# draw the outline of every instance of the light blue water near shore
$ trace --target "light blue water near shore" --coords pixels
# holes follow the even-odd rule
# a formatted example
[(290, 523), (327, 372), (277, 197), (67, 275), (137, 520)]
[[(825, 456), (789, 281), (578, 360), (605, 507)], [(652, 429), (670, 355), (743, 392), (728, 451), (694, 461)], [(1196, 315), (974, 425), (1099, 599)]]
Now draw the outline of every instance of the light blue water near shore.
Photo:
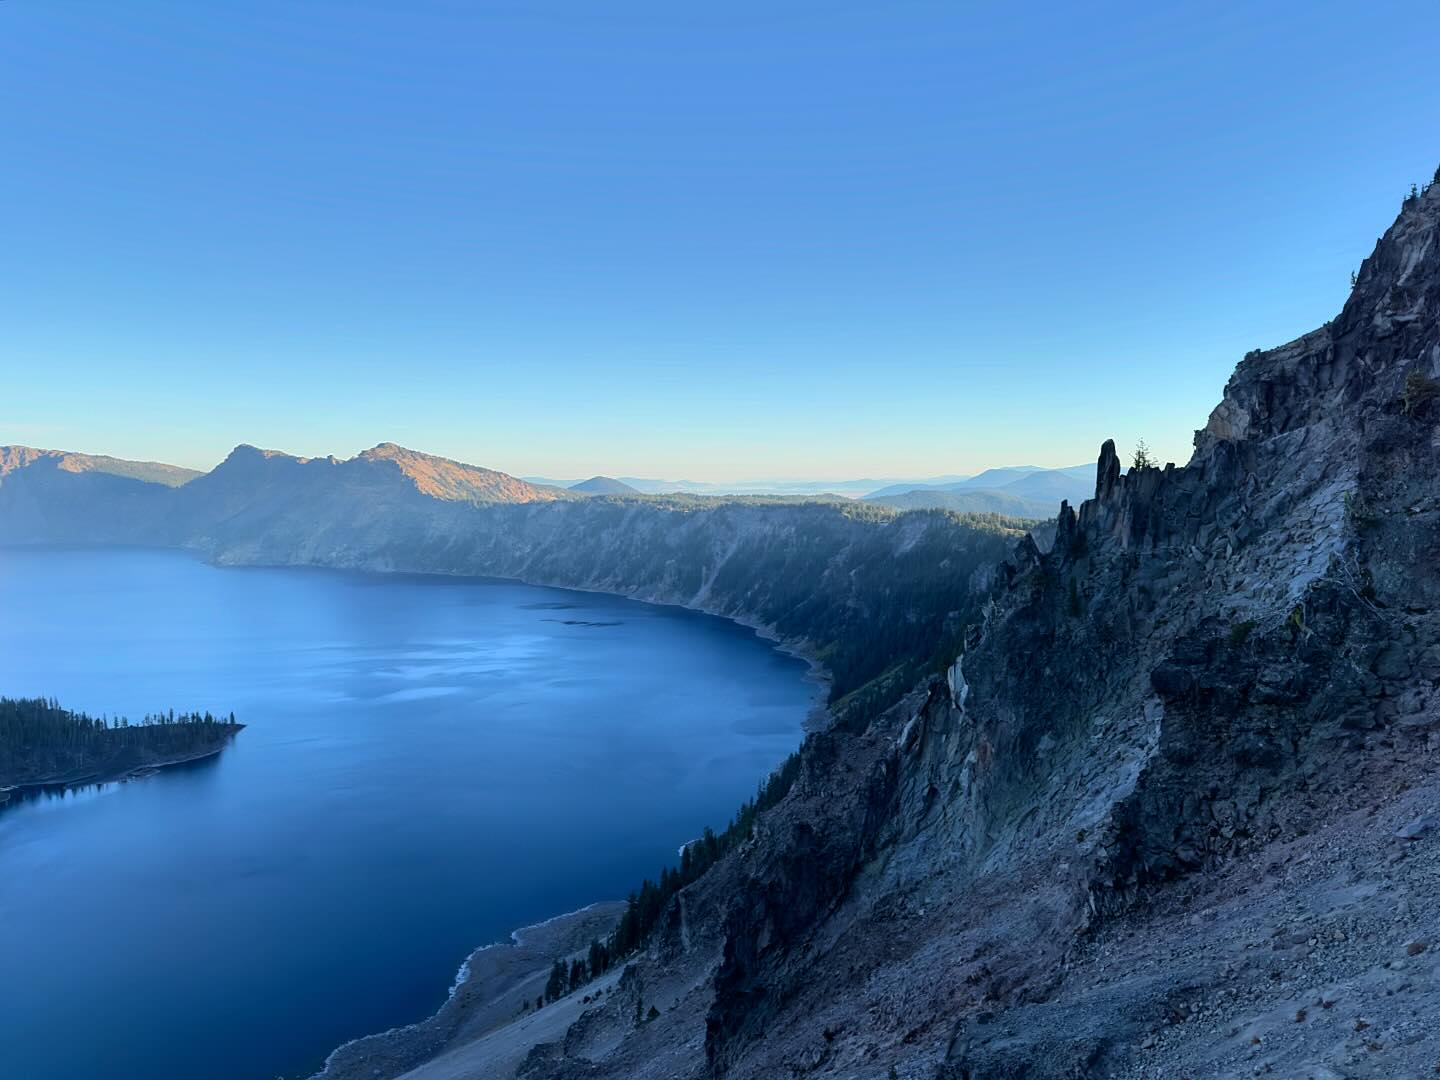
[(303, 1074), (339, 1042), (420, 1018), (442, 1003), (460, 960), (476, 945), (597, 899), (621, 897), (707, 824), (719, 826), (800, 740), (801, 724), (816, 695), (803, 664), (724, 620), (612, 598), (502, 583), (290, 569), (220, 569), (169, 551), (0, 550), (0, 694), (56, 696), (67, 707), (134, 718), (157, 709), (232, 711), (248, 726), (218, 760), (63, 797), (37, 798), (0, 815), (0, 1076), (22, 1080), (122, 1077), (246, 1080)]

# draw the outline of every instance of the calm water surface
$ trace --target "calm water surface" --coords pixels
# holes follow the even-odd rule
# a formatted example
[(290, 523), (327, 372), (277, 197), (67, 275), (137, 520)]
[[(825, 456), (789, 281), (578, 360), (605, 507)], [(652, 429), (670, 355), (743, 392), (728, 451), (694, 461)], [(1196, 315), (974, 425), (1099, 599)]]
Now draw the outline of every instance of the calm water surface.
[(611, 598), (501, 583), (289, 569), (219, 569), (176, 552), (0, 550), (0, 694), (55, 696), (68, 707), (135, 718), (158, 709), (232, 711), (249, 726), (217, 761), (75, 794), (37, 799), (0, 813), (0, 1077), (11, 1080), (108, 1077), (255, 1079), (306, 1074), (340, 1041), (420, 1018), (440, 1003), (468, 950), (518, 927), (602, 898), (622, 897), (706, 824), (719, 825), (796, 744), (815, 691), (801, 664), (723, 620)]

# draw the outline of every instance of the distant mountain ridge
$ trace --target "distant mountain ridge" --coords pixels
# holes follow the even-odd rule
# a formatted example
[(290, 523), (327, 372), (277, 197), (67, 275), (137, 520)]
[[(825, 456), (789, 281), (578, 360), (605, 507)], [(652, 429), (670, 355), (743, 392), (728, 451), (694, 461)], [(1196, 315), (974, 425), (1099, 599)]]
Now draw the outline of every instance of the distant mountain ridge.
[(125, 460), (105, 455), (93, 455), (67, 451), (45, 450), (19, 445), (0, 446), (0, 479), (19, 469), (35, 465), (48, 465), (58, 470), (72, 474), (91, 473), (103, 474), (173, 487), (178, 487), (201, 475), (200, 471), (158, 462)]
[(263, 536), (278, 552), (284, 536), (299, 537), (307, 520), (317, 524), (309, 543), (318, 551), (326, 544), (345, 546), (346, 538), (369, 522), (419, 521), (446, 505), (483, 506), (546, 503), (584, 498), (561, 489), (539, 487), (498, 472), (384, 443), (349, 459), (301, 457), (245, 444), (237, 447), (208, 474), (168, 466), (17, 447), (0, 447), (0, 538), (10, 542), (93, 542), (207, 546), (219, 537), (247, 537), (257, 544)]
[[(964, 480), (962, 475), (945, 475), (911, 481), (869, 478), (830, 480), (793, 479), (720, 481), (670, 480), (625, 475), (614, 478), (644, 495), (685, 494), (708, 496), (747, 495), (802, 496), (835, 495), (850, 498), (858, 498), (884, 485), (890, 485), (905, 491), (922, 486), (932, 486)], [(536, 485), (570, 488), (583, 481), (557, 479), (539, 476), (524, 476), (524, 480)]]
[(864, 496), (868, 501), (903, 509), (945, 509), (960, 512), (996, 512), (1031, 518), (1049, 518), (1057, 514), (1062, 500), (1077, 505), (1092, 494), (1094, 465), (1084, 464), (1056, 469), (1027, 466), (991, 468), (965, 480), (932, 485), (910, 486), (903, 484), (890, 485)]
[[(159, 498), (161, 489), (185, 489), (180, 502), (188, 519), (218, 522), (234, 517), (259, 523), (280, 514), (296, 497), (321, 505), (342, 497), (354, 507), (398, 506), (411, 497), (484, 505), (541, 503), (599, 495), (856, 499), (898, 511), (935, 510), (1036, 519), (1054, 517), (1062, 498), (1076, 505), (1090, 493), (1092, 465), (1052, 470), (1031, 466), (993, 468), (969, 478), (937, 477), (933, 482), (902, 482), (873, 490), (874, 481), (782, 481), (727, 484), (686, 481), (669, 482), (598, 475), (579, 482), (540, 482), (383, 442), (346, 460), (331, 456), (310, 458), (241, 443), (209, 474), (166, 464), (13, 445), (0, 447), (0, 485), (9, 482), (9, 516), (46, 531), (35, 519), (50, 519), (52, 530), (67, 535), (108, 499), (127, 504)], [(130, 540), (140, 542), (143, 518), (129, 511), (118, 518), (138, 531)], [(85, 478), (81, 485), (61, 483), (61, 477)]]
[[(1086, 486), (1093, 481), (1094, 464), (1084, 464), (1051, 469), (1037, 466), (1010, 466), (989, 468), (975, 475), (958, 479), (929, 483), (895, 483), (867, 493), (866, 498), (874, 499), (921, 490), (1009, 490), (1017, 494), (1033, 491), (1037, 483), (1078, 482)], [(1087, 490), (1086, 495), (1093, 493)]]
[(641, 494), (636, 488), (622, 481), (612, 477), (597, 475), (587, 480), (569, 485), (566, 490), (588, 494), (623, 495), (637, 495)]
[(384, 442), (358, 455), (356, 461), (391, 464), (421, 492), (438, 499), (483, 502), (520, 503), (552, 500), (566, 497), (563, 491), (531, 484), (505, 473), (411, 450), (391, 442)]
[[(1053, 514), (1061, 497), (1075, 503), (1089, 495), (1094, 465), (1086, 464), (1053, 469), (1034, 465), (992, 467), (974, 475), (947, 474), (911, 479), (880, 478), (828, 479), (758, 479), (727, 481), (666, 480), (647, 477), (602, 475), (584, 480), (528, 475), (521, 479), (537, 486), (581, 490), (596, 480), (622, 484), (638, 495), (689, 494), (708, 496), (745, 495), (803, 496), (834, 495), (847, 498), (877, 501), (918, 491), (1004, 490), (1020, 498), (1048, 499), (1055, 494), (1055, 504), (1046, 514)], [(939, 507), (943, 499), (924, 505)]]

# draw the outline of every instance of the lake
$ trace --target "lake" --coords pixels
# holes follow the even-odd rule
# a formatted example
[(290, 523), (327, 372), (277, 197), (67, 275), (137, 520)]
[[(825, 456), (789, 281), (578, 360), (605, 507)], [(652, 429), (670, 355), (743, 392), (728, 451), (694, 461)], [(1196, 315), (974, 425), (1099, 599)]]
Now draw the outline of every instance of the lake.
[(339, 1042), (422, 1018), (441, 1004), (467, 952), (514, 929), (601, 899), (622, 898), (707, 825), (718, 827), (796, 745), (818, 689), (803, 664), (732, 623), (691, 612), (597, 595), (490, 581), (279, 568), (216, 568), (181, 552), (0, 549), (0, 694), (55, 697), (68, 708), (135, 718), (157, 710), (233, 712), (248, 726), (218, 759), (123, 783), (29, 800), (0, 814), (0, 1076), (39, 1080), (97, 1076), (237, 1080), (308, 1075)]

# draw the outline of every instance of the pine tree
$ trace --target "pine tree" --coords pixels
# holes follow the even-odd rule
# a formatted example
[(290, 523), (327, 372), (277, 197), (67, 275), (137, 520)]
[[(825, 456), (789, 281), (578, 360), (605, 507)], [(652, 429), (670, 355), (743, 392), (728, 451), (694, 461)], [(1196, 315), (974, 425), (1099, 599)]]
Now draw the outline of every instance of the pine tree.
[(1141, 437), (1137, 442), (1132, 462), (1132, 469), (1137, 469), (1153, 467), (1154, 463), (1145, 440)]
[(564, 961), (557, 959), (554, 963), (545, 988), (545, 1000), (550, 1001), (557, 1000), (566, 995), (568, 988), (568, 973)]
[(592, 940), (589, 947), (588, 966), (592, 977), (597, 977), (605, 972), (609, 966), (609, 957), (604, 945), (597, 940)]

